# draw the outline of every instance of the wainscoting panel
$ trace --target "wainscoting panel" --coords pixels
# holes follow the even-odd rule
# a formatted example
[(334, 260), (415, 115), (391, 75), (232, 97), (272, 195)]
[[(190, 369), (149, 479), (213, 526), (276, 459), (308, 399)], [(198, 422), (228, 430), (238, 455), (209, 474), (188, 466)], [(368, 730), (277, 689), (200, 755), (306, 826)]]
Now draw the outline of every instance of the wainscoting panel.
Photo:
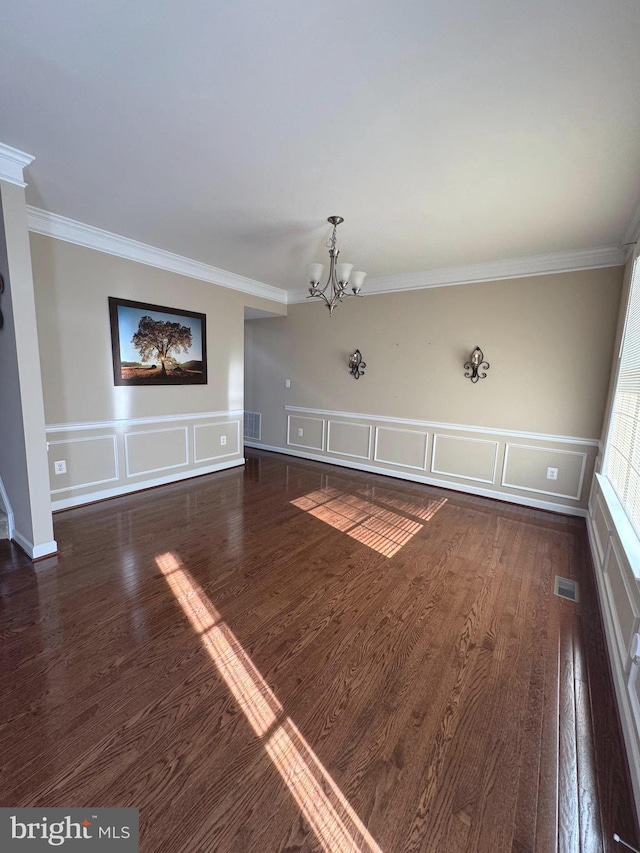
[(495, 480), (499, 445), (497, 441), (486, 440), (434, 434), (431, 467), (431, 473), (447, 476), (451, 476), (481, 483), (493, 484)]
[(624, 560), (620, 553), (620, 547), (613, 537), (610, 544), (603, 567), (605, 584), (617, 642), (618, 651), (623, 669), (627, 666), (629, 659), (629, 651), (632, 637), (638, 628), (638, 614), (630, 591), (625, 580)]
[(202, 424), (194, 426), (194, 462), (199, 463), (236, 455), (239, 453), (240, 441), (240, 425), (238, 420), (213, 424)]
[[(560, 497), (572, 500), (580, 500), (587, 461), (587, 453), (568, 450), (558, 450), (535, 446), (507, 443), (502, 478), (502, 486), (509, 487), (555, 497)], [(547, 474), (548, 467), (557, 469), (557, 480), (548, 479)]]
[[(263, 431), (261, 440), (244, 439), (246, 445), (413, 481), (495, 498), (519, 504), (586, 517), (590, 483), (598, 450), (598, 439), (527, 432), (495, 428), (293, 406), (283, 406), (281, 427), (268, 429), (271, 444)], [(547, 480), (547, 467), (558, 468), (558, 480)]]
[[(116, 482), (119, 478), (119, 471), (116, 435), (97, 435), (90, 437), (80, 437), (76, 436), (60, 440), (49, 441), (49, 471), (52, 494)], [(64, 461), (67, 469), (65, 474), (55, 474), (55, 465), (56, 461)]]
[(289, 416), (287, 424), (287, 443), (289, 446), (324, 451), (324, 436), (325, 422), (322, 418), (298, 416)]
[(640, 682), (637, 665), (632, 662), (630, 653), (633, 636), (640, 631), (640, 545), (607, 479), (598, 474), (594, 479), (592, 497), (587, 525), (600, 605), (605, 631), (605, 637), (624, 737), (637, 810), (640, 814)]
[[(241, 435), (242, 411), (224, 411), (171, 415), (145, 418), (82, 423), (53, 424), (47, 426), (52, 506), (55, 510), (90, 502), (243, 464), (243, 450)], [(54, 475), (54, 462), (66, 461), (66, 474)]]
[(600, 564), (604, 566), (606, 550), (609, 543), (610, 529), (602, 497), (598, 490), (596, 491), (593, 502), (590, 505), (589, 510), (592, 528), (594, 543), (597, 549), (597, 553)]
[(139, 476), (153, 474), (189, 465), (188, 440), (188, 427), (177, 427), (157, 430), (148, 430), (125, 433), (125, 453), (127, 477)]
[(400, 466), (425, 472), (427, 465), (427, 454), (429, 433), (422, 431), (384, 427), (375, 427), (374, 461), (379, 463)]
[(327, 452), (359, 459), (369, 460), (371, 456), (371, 447), (372, 427), (368, 425), (342, 421), (336, 421), (328, 420)]

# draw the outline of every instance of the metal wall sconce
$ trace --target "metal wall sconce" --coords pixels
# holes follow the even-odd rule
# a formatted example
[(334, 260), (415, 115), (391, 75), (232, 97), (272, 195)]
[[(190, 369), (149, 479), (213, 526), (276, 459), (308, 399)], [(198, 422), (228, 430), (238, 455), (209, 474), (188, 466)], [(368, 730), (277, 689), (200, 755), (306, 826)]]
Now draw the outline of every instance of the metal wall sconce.
[(366, 368), (366, 364), (363, 360), (362, 355), (359, 349), (356, 349), (350, 357), (348, 364), (351, 375), (358, 380), (364, 373), (364, 369)]
[(484, 360), (484, 355), (480, 347), (476, 346), (470, 356), (470, 359), (464, 365), (466, 378), (470, 378), (471, 382), (475, 384), (479, 378), (486, 378), (486, 372), (478, 372), (481, 370), (487, 370), (490, 368), (490, 364)]

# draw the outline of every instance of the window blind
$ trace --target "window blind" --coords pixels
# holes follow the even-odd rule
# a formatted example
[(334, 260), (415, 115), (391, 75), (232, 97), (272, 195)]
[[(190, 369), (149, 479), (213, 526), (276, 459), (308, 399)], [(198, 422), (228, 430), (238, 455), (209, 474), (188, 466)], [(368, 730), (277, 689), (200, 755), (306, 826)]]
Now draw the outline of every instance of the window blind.
[(617, 495), (636, 533), (640, 538), (640, 263), (637, 257), (633, 268), (630, 293), (620, 354), (618, 374), (612, 409), (612, 414), (605, 455), (605, 474)]

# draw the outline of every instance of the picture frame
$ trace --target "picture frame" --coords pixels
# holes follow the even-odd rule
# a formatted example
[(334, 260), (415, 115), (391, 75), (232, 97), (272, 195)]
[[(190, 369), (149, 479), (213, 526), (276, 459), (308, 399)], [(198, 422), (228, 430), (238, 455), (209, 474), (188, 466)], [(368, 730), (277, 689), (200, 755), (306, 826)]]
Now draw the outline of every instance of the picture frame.
[(188, 385), (207, 384), (206, 325), (206, 315), (202, 313), (113, 297), (109, 297), (109, 304), (114, 384), (138, 386), (155, 385)]

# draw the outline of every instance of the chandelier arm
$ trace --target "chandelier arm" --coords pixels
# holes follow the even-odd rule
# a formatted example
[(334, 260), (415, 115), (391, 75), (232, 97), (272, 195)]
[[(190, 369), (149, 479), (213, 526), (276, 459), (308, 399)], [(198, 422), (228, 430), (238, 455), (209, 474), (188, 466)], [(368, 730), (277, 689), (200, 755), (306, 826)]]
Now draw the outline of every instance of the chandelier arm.
[[(336, 262), (340, 252), (334, 246), (330, 250), (330, 267), (327, 281), (323, 289), (323, 293), (325, 293), (330, 284), (331, 286), (331, 295), (333, 300), (338, 289), (337, 287), (336, 268)], [(335, 225), (334, 227), (334, 233), (335, 231)]]
[(331, 310), (332, 308), (331, 302), (327, 298), (323, 290), (318, 289), (318, 292), (309, 294), (306, 298), (322, 298), (329, 309)]

